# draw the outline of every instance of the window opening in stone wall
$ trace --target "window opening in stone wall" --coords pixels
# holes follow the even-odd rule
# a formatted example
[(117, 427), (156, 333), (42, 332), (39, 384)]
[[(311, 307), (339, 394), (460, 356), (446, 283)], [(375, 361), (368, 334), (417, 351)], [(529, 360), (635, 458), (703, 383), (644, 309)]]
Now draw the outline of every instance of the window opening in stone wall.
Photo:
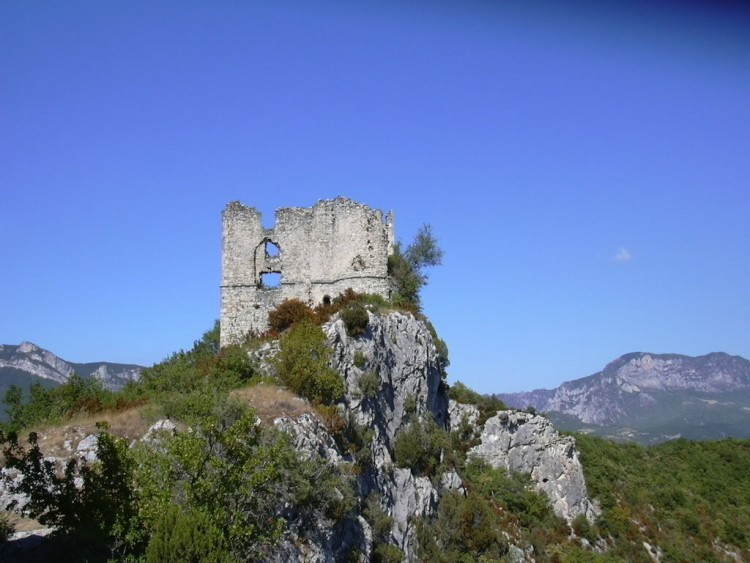
[(265, 252), (268, 257), (278, 257), (280, 254), (280, 249), (277, 244), (270, 241), (265, 241)]
[(269, 273), (263, 273), (260, 275), (261, 281), (261, 287), (265, 289), (272, 289), (281, 287), (281, 273), (275, 272)]

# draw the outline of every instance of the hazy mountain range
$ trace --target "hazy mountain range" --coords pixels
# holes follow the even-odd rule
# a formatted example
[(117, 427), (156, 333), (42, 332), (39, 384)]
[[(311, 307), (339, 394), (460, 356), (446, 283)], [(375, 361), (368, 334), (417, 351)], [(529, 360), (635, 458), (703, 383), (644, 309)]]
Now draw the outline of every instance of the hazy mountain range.
[(530, 406), (547, 414), (559, 428), (586, 431), (617, 438), (636, 440), (643, 443), (654, 443), (680, 437), (695, 439), (709, 439), (727, 437), (750, 437), (750, 360), (722, 353), (713, 353), (697, 357), (672, 354), (653, 354), (637, 352), (622, 356), (609, 364), (601, 371), (590, 376), (564, 383), (556, 388), (500, 395), (509, 406), (522, 409)]
[(69, 362), (30, 342), (24, 342), (19, 345), (0, 345), (0, 400), (5, 397), (5, 393), (10, 386), (14, 384), (26, 390), (32, 384), (37, 382), (49, 387), (65, 383), (74, 372), (83, 377), (97, 379), (107, 388), (115, 390), (122, 388), (128, 381), (139, 379), (143, 366), (105, 362), (81, 363)]

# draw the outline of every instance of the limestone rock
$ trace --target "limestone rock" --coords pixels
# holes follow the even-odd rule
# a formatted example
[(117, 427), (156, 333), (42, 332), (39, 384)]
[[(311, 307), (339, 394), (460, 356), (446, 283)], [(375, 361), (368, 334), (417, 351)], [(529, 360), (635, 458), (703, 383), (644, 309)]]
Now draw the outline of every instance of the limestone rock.
[(94, 434), (90, 434), (78, 443), (76, 450), (78, 457), (82, 458), (87, 462), (92, 463), (97, 461), (98, 435)]
[(432, 514), (437, 505), (439, 498), (436, 490), (429, 479), (425, 477), (414, 477), (409, 469), (395, 468), (390, 486), (384, 490), (388, 495), (384, 497), (391, 510), (391, 516), (395, 522), (393, 532), (397, 545), (407, 552), (413, 531), (411, 525), (413, 517)]
[[(358, 486), (362, 497), (374, 492), (381, 497), (383, 510), (393, 518), (392, 538), (395, 545), (404, 551), (408, 560), (414, 558), (414, 537), (411, 520), (416, 516), (431, 515), (437, 505), (439, 493), (429, 479), (412, 475), (410, 470), (393, 467), (393, 453), (397, 435), (408, 426), (409, 422), (423, 416), (432, 416), (441, 427), (445, 428), (448, 422), (448, 398), (438, 353), (431, 333), (427, 325), (410, 314), (393, 312), (385, 315), (370, 313), (366, 334), (357, 338), (350, 338), (342, 320), (335, 320), (324, 326), (332, 351), (332, 367), (342, 374), (346, 388), (344, 407), (358, 425), (371, 430), (374, 435), (370, 445), (373, 463), (371, 469), (360, 475)], [(381, 383), (373, 396), (362, 396), (358, 380), (365, 374), (374, 374)], [(450, 476), (445, 486), (461, 486)]]
[[(392, 451), (397, 433), (407, 425), (411, 417), (430, 413), (441, 427), (445, 427), (448, 419), (448, 400), (437, 350), (431, 334), (425, 323), (408, 314), (395, 312), (385, 315), (376, 315), (370, 312), (367, 333), (363, 336), (355, 339), (348, 337), (343, 321), (337, 320), (325, 326), (333, 352), (332, 367), (343, 375), (346, 386), (345, 406), (355, 417), (357, 423), (374, 429), (388, 450)], [(380, 381), (379, 389), (375, 397), (362, 397), (359, 388), (359, 380), (365, 373), (374, 373)]]
[(22, 474), (15, 469), (10, 469), (5, 467), (0, 470), (0, 510), (8, 510), (12, 504), (14, 509), (19, 511), (27, 505), (30, 499), (25, 494), (15, 492), (21, 484), (24, 478)]
[(463, 421), (466, 420), (470, 425), (475, 426), (479, 417), (479, 410), (476, 405), (459, 403), (451, 399), (449, 403), (448, 411), (449, 415), (449, 426), (451, 433), (459, 429)]
[(455, 470), (452, 469), (441, 474), (440, 483), (440, 491), (441, 493), (449, 491), (456, 491), (464, 495), (466, 494), (466, 490), (463, 485), (463, 481)]
[(546, 418), (519, 411), (500, 411), (497, 415), (487, 420), (481, 435), (481, 443), (469, 451), (469, 455), (481, 458), (494, 467), (530, 475), (538, 491), (543, 493), (549, 498), (555, 513), (570, 522), (581, 513), (591, 521), (598, 515), (598, 509), (588, 498), (582, 466), (579, 460), (574, 438), (567, 436), (561, 436)]
[(325, 426), (313, 414), (306, 413), (295, 419), (281, 417), (274, 420), (274, 425), (292, 436), (295, 447), (303, 456), (309, 459), (316, 457), (320, 457), (332, 463), (337, 464), (343, 462), (344, 458), (334, 440), (328, 432)]
[(168, 419), (160, 419), (150, 427), (141, 439), (141, 442), (151, 446), (158, 446), (162, 443), (162, 439), (165, 437), (174, 435), (176, 432), (176, 425)]

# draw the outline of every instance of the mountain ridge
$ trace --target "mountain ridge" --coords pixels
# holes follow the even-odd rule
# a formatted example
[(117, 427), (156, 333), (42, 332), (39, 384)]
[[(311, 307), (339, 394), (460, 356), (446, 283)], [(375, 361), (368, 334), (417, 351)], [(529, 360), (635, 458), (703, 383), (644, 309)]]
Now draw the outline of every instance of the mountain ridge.
[(112, 362), (94, 362), (80, 363), (67, 361), (53, 353), (29, 341), (24, 341), (17, 345), (13, 344), (6, 344), (0, 345), (0, 388), (10, 387), (7, 381), (12, 378), (15, 382), (23, 374), (28, 374), (30, 384), (36, 379), (45, 381), (53, 385), (65, 383), (75, 373), (85, 378), (91, 378), (99, 380), (105, 388), (113, 390), (122, 389), (129, 381), (138, 380), (144, 367), (134, 364), (123, 364)]
[[(555, 389), (539, 389), (528, 392), (499, 394), (508, 405), (518, 408), (533, 407), (548, 414), (563, 429), (588, 431), (613, 437), (624, 437), (650, 443), (681, 436), (696, 436), (695, 427), (703, 427), (697, 439), (750, 436), (750, 360), (722, 352), (715, 352), (695, 357), (678, 354), (656, 354), (645, 352), (633, 352), (619, 357), (594, 374), (578, 379), (564, 382)], [(716, 432), (706, 431), (710, 425), (715, 425)]]

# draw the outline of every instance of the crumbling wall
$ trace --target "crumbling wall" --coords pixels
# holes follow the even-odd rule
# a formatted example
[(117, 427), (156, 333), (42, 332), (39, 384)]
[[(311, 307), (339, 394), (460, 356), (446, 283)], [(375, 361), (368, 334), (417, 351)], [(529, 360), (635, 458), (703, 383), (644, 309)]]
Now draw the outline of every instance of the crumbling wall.
[[(231, 202), (223, 212), (223, 237), (221, 303), (221, 346), (240, 341), (250, 331), (261, 332), (267, 329), (267, 313), (285, 299), (297, 298), (313, 306), (322, 302), (326, 296), (333, 298), (349, 288), (359, 292), (373, 293), (389, 298), (390, 288), (387, 267), (388, 256), (393, 253), (394, 229), (392, 216), (346, 198), (320, 201), (312, 208), (285, 208), (277, 210), (275, 228), (264, 229), (260, 212), (237, 202)], [(282, 275), (278, 287), (268, 287), (264, 278), (273, 273)]]

